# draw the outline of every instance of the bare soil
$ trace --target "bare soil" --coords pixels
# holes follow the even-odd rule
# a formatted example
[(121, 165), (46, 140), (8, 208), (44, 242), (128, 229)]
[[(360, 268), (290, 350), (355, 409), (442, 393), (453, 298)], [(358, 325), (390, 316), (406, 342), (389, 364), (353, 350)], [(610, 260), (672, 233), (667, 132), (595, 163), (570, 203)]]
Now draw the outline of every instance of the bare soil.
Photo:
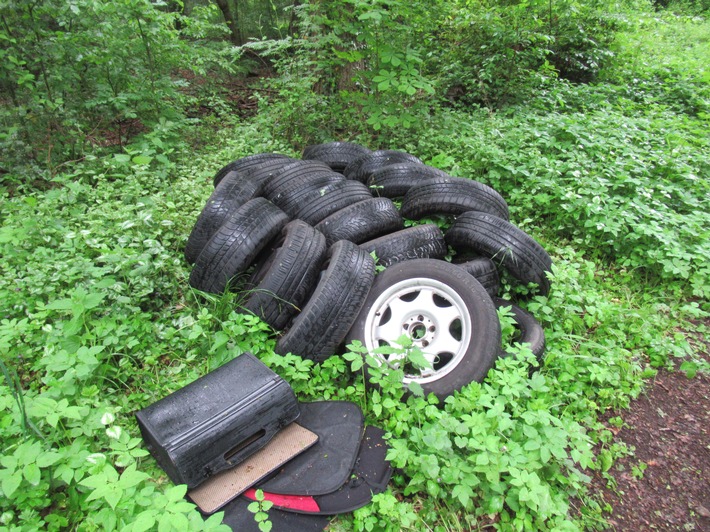
[[(661, 370), (650, 384), (646, 393), (631, 404), (631, 410), (613, 413), (624, 419), (624, 426), (616, 432), (615, 440), (624, 442), (634, 451), (633, 455), (619, 460), (609, 471), (616, 484), (615, 488), (598, 474), (593, 480), (593, 490), (613, 509), (606, 517), (611, 526), (609, 530), (622, 531), (710, 531), (710, 376), (699, 373), (690, 379), (679, 369), (672, 371)], [(696, 336), (692, 340), (702, 357), (710, 359), (707, 339)]]

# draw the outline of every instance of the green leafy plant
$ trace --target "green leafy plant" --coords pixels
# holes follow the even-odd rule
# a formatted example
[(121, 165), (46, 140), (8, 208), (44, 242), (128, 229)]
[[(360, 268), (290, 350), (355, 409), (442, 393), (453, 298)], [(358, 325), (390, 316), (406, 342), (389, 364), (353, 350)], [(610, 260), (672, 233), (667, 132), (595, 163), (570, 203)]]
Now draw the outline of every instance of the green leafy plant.
[[(4, 161), (0, 199), (0, 428), (0, 524), (12, 530), (79, 530), (220, 529), (221, 514), (205, 519), (185, 497), (185, 486), (173, 486), (145, 449), (132, 414), (248, 350), (288, 381), (301, 401), (348, 400), (361, 405), (368, 423), (384, 428), (395, 473), (387, 490), (366, 507), (331, 524), (333, 530), (469, 530), (493, 526), (502, 530), (603, 528), (604, 505), (587, 494), (591, 470), (610, 480), (616, 460), (631, 453), (600, 420), (611, 413), (610, 427), (623, 425), (623, 410), (660, 368), (679, 367), (690, 377), (709, 368), (700, 355), (707, 332), (707, 188), (706, 93), (702, 70), (708, 22), (666, 14), (641, 15), (618, 32), (614, 52), (624, 60), (600, 68), (595, 85), (571, 84), (544, 69), (537, 92), (498, 112), (430, 106), (426, 90), (412, 83), (422, 79), (439, 91), (432, 26), (461, 5), (436, 4), (421, 25), (421, 5), (355, 3), (347, 13), (328, 13), (328, 6), (300, 6), (301, 34), (273, 46), (281, 77), (262, 90), (261, 103), (278, 103), (251, 119), (211, 117), (186, 130), (167, 108), (174, 93), (159, 57), (184, 49), (169, 21), (183, 20), (183, 35), (217, 52), (222, 32), (213, 25), (214, 9), (194, 13), (189, 22), (139, 2), (91, 5), (84, 1), (68, 5), (40, 1), (33, 22), (24, 3), (0, 36), (6, 43), (0, 77), (3, 92), (15, 88), (18, 107), (2, 106), (0, 144), (22, 165)], [(367, 140), (371, 148), (395, 146), (459, 176), (477, 179), (498, 189), (510, 204), (511, 220), (545, 246), (553, 258), (550, 295), (542, 297), (502, 275), (503, 294), (533, 314), (544, 327), (547, 349), (541, 364), (525, 345), (515, 345), (511, 316), (503, 309), (499, 314), (509, 357), (500, 360), (482, 383), (472, 383), (442, 402), (402, 386), (403, 373), (423, 363), (411, 347), (389, 348), (390, 364), (381, 364), (359, 346), (320, 363), (274, 352), (276, 333), (253, 316), (235, 312), (240, 293), (206, 297), (188, 288), (189, 267), (182, 255), (187, 236), (211, 190), (213, 173), (230, 161), (262, 151), (297, 155), (305, 142), (345, 138)], [(139, 8), (149, 10), (141, 22), (145, 36), (131, 41), (111, 65), (92, 63), (76, 75), (60, 55), (72, 43), (79, 52), (121, 15), (130, 15), (125, 31), (137, 29)], [(75, 148), (85, 160), (63, 163), (95, 112), (107, 120), (135, 113), (150, 126), (112, 153)], [(78, 99), (106, 81), (107, 71), (126, 86), (78, 111)], [(52, 122), (52, 169), (41, 185), (33, 181), (48, 161), (33, 148)], [(521, 24), (545, 24), (543, 2), (507, 13)], [(318, 84), (342, 79), (320, 75), (358, 68), (350, 95)], [(417, 117), (408, 127), (385, 124), (398, 103)], [(378, 101), (384, 106), (378, 132), (362, 113), (365, 104)], [(46, 102), (41, 63), (56, 59), (46, 76), (55, 99)], [(28, 30), (27, 51), (8, 40), (19, 27)], [(73, 22), (75, 33), (41, 26), (57, 13), (56, 22)], [(533, 61), (543, 39), (514, 54)], [(156, 93), (137, 103), (128, 96), (145, 92), (153, 79)], [(119, 34), (103, 33), (109, 50), (120, 46)], [(233, 69), (242, 50), (219, 55)], [(106, 11), (107, 19), (93, 31), (94, 9)], [(455, 37), (456, 20), (441, 27), (447, 40)], [(192, 87), (187, 105), (199, 106), (199, 89)], [(417, 27), (407, 35), (392, 34), (407, 22)], [(149, 70), (146, 43), (153, 49), (154, 71)], [(76, 95), (63, 88), (85, 79)], [(316, 50), (327, 50), (317, 64), (309, 63)], [(513, 60), (500, 56), (490, 72)], [(125, 80), (132, 68), (144, 79)], [(211, 72), (207, 55), (198, 68)], [(369, 24), (360, 41), (355, 32)], [(348, 41), (367, 48), (340, 46)]]
[(84, 159), (100, 146), (124, 146), (138, 133), (158, 131), (164, 121), (181, 122), (186, 102), (180, 89), (188, 84), (185, 73), (204, 75), (210, 70), (234, 70), (221, 48), (213, 42), (205, 46), (188, 46), (188, 38), (197, 44), (203, 43), (211, 25), (205, 18), (187, 17), (146, 0), (125, 0), (114, 2), (75, 0), (69, 4), (52, 0), (19, 4), (16, 9), (4, 10), (0, 38), (4, 44), (0, 69), (0, 91), (4, 104), (0, 110), (0, 121), (9, 131), (0, 140), (15, 156), (3, 164), (13, 162), (13, 170), (3, 167), (4, 173), (12, 173), (17, 185), (28, 185), (29, 178), (49, 181), (70, 161)]
[(264, 494), (262, 490), (256, 490), (255, 494), (256, 500), (252, 502), (248, 505), (248, 510), (254, 514), (254, 520), (258, 523), (258, 527), (261, 532), (269, 532), (272, 528), (272, 524), (268, 517), (268, 511), (273, 506), (272, 502), (264, 499)]
[(638, 465), (632, 466), (632, 476), (637, 479), (642, 479), (644, 475), (644, 473), (648, 466), (647, 464), (643, 462), (639, 462)]

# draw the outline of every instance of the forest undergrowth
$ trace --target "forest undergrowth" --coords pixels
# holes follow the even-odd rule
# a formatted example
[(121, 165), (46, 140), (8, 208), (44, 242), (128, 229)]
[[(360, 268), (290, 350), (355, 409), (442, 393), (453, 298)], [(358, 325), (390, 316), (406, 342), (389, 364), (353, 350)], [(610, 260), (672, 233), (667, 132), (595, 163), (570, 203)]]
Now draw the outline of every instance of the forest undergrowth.
[[(169, 115), (151, 101), (152, 125), (112, 150), (82, 147), (43, 168), (48, 154), (2, 170), (0, 221), (0, 432), (0, 530), (209, 530), (223, 527), (219, 513), (205, 520), (185, 497), (185, 486), (173, 486), (145, 449), (132, 414), (244, 352), (252, 352), (290, 383), (300, 401), (343, 399), (360, 404), (368, 422), (386, 429), (395, 474), (387, 490), (366, 507), (333, 521), (330, 530), (476, 530), (491, 525), (502, 530), (575, 530), (604, 528), (603, 506), (586, 492), (593, 471), (605, 472), (630, 450), (612, 441), (612, 431), (600, 421), (605, 412), (627, 407), (659, 369), (678, 365), (689, 377), (710, 367), (694, 351), (686, 333), (705, 334), (710, 290), (710, 124), (710, 23), (700, 13), (653, 12), (627, 13), (607, 48), (611, 58), (588, 80), (565, 79), (563, 68), (528, 57), (530, 76), (515, 78), (516, 97), (496, 90), (489, 71), (477, 70), (482, 89), (475, 98), (454, 98), (458, 85), (449, 82), (448, 98), (426, 100), (448, 77), (436, 77), (425, 68), (436, 61), (475, 65), (475, 60), (379, 50), (380, 67), (370, 79), (381, 91), (357, 95), (351, 86), (325, 94), (294, 78), (307, 49), (273, 59), (278, 74), (251, 93), (259, 106), (255, 116), (239, 116), (215, 86), (209, 102), (222, 112)], [(540, 366), (525, 344), (515, 347), (518, 356), (501, 359), (482, 383), (473, 383), (438, 405), (435, 398), (405, 397), (395, 375), (379, 375), (380, 389), (366, 387), (358, 349), (320, 363), (274, 354), (275, 333), (254, 316), (234, 312), (239, 293), (205, 297), (190, 288), (183, 250), (190, 230), (211, 191), (213, 174), (228, 162), (253, 153), (276, 152), (298, 157), (306, 144), (348, 139), (369, 147), (402, 149), (453, 175), (479, 180), (499, 190), (510, 206), (511, 220), (542, 243), (554, 260), (551, 294), (542, 297), (504, 277), (504, 292), (534, 314), (545, 328), (547, 352)], [(19, 127), (0, 138), (9, 155), (22, 161), (36, 137), (22, 137)], [(385, 24), (387, 15), (365, 2), (353, 2), (354, 8)], [(280, 54), (285, 43), (273, 38), (250, 46)], [(154, 78), (155, 90), (171, 90), (164, 77)], [(511, 317), (502, 314), (504, 335), (512, 335)], [(461, 29), (449, 26), (441, 38), (450, 39)], [(207, 15), (193, 24), (195, 35), (202, 31)], [(169, 40), (160, 40), (161, 53), (170, 53)], [(366, 34), (370, 49), (382, 37)], [(92, 101), (92, 112), (108, 103)], [(502, 95), (494, 107), (491, 94)]]

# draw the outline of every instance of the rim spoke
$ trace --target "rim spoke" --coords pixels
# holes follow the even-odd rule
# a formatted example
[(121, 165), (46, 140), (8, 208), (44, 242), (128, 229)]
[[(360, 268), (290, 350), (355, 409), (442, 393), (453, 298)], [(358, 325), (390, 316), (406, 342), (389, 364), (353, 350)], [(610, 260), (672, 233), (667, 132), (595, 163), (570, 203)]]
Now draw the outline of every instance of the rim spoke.
[(440, 332), (437, 336), (434, 342), (427, 347), (425, 354), (431, 353), (431, 360), (428, 355), (426, 359), (433, 363), (434, 358), (440, 353), (451, 353), (452, 355), (456, 355), (462, 346), (462, 342), (453, 337), (447, 329)]
[[(374, 328), (374, 337), (378, 340), (383, 340), (390, 344), (395, 341), (406, 332), (401, 328), (407, 309), (407, 303), (395, 297), (388, 306), (390, 316), (387, 322)], [(384, 315), (386, 309), (383, 309), (381, 314)]]
[(436, 307), (434, 300), (435, 291), (433, 289), (426, 287), (420, 287), (418, 296), (417, 296), (414, 301), (421, 306), (419, 308), (425, 307), (425, 309), (432, 310)]
[(441, 328), (447, 331), (452, 323), (457, 319), (461, 319), (461, 312), (453, 305), (449, 307), (440, 307), (436, 309), (436, 313), (435, 315), (436, 319), (439, 323)]
[[(390, 319), (388, 323), (397, 322), (400, 326), (408, 315), (409, 312), (411, 312), (411, 303), (406, 302), (398, 298), (394, 298), (389, 302), (388, 307), (390, 311), (391, 315)], [(395, 338), (395, 339), (401, 335), (399, 332)]]
[(405, 333), (400, 322), (390, 318), (388, 322), (380, 326), (374, 328), (374, 338), (377, 340), (383, 340), (389, 343), (393, 343)]

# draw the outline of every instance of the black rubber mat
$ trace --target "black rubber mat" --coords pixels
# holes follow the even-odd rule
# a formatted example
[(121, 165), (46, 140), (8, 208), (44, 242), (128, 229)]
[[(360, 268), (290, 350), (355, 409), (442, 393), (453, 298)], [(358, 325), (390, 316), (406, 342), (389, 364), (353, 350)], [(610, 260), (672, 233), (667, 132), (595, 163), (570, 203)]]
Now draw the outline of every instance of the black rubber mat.
[[(350, 512), (369, 503), (373, 495), (385, 490), (392, 474), (392, 468), (386, 460), (387, 446), (383, 438), (385, 432), (378, 428), (370, 426), (366, 428), (354, 467), (347, 482), (334, 492), (316, 496), (296, 496), (282, 495), (264, 492), (264, 498), (273, 502), (275, 508), (288, 512), (315, 515), (333, 515)], [(245, 492), (243, 497), (254, 500), (255, 490), (251, 489)]]
[(318, 442), (310, 448), (281, 467), (278, 472), (267, 480), (257, 484), (257, 488), (267, 492), (284, 495), (309, 496), (324, 495), (338, 490), (348, 479), (357, 458), (363, 432), (363, 413), (357, 404), (343, 401), (325, 401), (312, 403), (301, 403), (298, 424), (318, 435)]

